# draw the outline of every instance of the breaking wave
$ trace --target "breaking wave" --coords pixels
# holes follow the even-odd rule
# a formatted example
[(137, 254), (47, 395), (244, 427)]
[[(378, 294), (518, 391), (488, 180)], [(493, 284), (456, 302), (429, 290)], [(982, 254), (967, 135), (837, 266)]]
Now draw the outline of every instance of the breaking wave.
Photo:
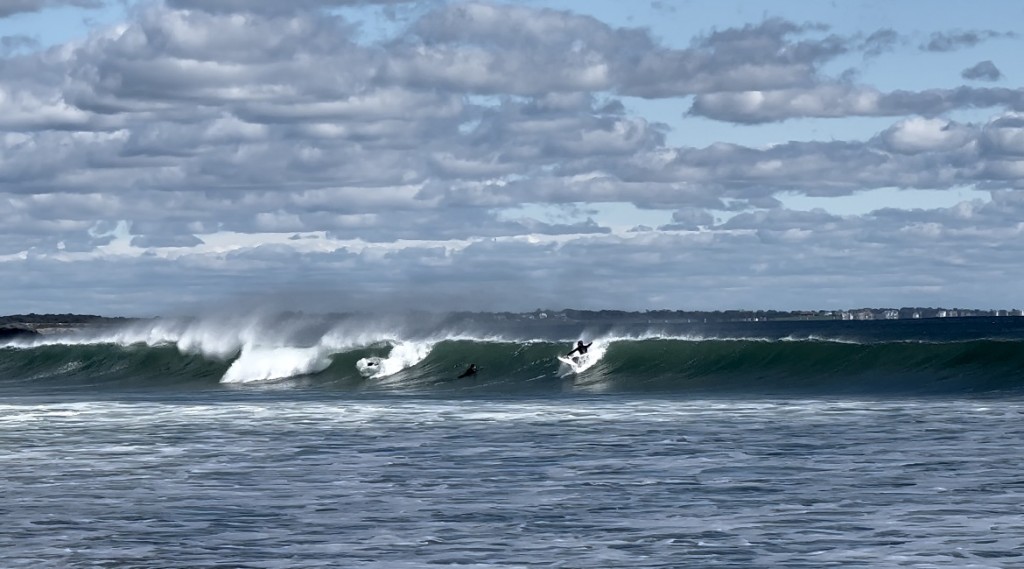
[[(882, 330), (858, 335), (801, 330), (735, 330), (731, 335), (690, 330), (590, 329), (578, 327), (452, 326), (437, 322), (358, 317), (344, 318), (259, 315), (208, 320), (149, 320), (113, 328), (97, 328), (10, 342), (0, 348), (0, 387), (8, 392), (49, 392), (73, 389), (220, 389), (244, 386), (293, 386), (362, 391), (525, 393), (574, 391), (751, 394), (907, 394), (1024, 393), (1024, 339), (1015, 336), (966, 338), (932, 333), (939, 341)], [(590, 367), (577, 373), (558, 360), (580, 336), (593, 342)], [(473, 377), (456, 379), (470, 362), (481, 370)]]

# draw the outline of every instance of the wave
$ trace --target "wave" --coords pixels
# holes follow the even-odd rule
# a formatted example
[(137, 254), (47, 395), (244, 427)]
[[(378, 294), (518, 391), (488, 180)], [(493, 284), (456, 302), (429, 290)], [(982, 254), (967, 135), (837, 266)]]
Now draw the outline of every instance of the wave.
[[(881, 340), (787, 330), (761, 335), (703, 335), (692, 330), (575, 330), (514, 328), (484, 330), (397, 319), (289, 317), (254, 315), (212, 320), (161, 320), (13, 341), (0, 348), (0, 390), (34, 392), (73, 389), (220, 389), (244, 386), (300, 386), (359, 391), (461, 392), (515, 393), (575, 391), (752, 394), (909, 394), (1024, 393), (1024, 337), (931, 340), (875, 334)], [(587, 368), (576, 371), (558, 361), (579, 337), (594, 341)], [(481, 370), (472, 378), (456, 379), (470, 362)]]

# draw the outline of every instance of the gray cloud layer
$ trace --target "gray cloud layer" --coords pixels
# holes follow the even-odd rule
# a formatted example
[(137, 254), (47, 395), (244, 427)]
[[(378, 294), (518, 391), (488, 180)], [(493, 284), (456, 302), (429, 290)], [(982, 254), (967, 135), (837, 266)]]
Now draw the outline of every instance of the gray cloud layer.
[[(890, 292), (890, 298), (947, 294), (956, 283), (953, 270), (923, 268), (963, 245), (963, 263), (981, 274), (1020, 249), (990, 250), (1017, 237), (1024, 174), (1024, 89), (967, 87), (887, 92), (826, 76), (822, 68), (844, 55), (882, 56), (901, 42), (891, 29), (844, 38), (819, 25), (772, 20), (705, 33), (684, 49), (665, 46), (644, 29), (615, 27), (589, 16), (528, 6), (480, 2), (429, 4), (397, 38), (368, 42), (357, 25), (333, 8), (367, 4), (392, 7), (406, 2), (308, 1), (298, 3), (172, 0), (137, 6), (122, 26), (98, 31), (82, 42), (26, 53), (22, 44), (0, 59), (0, 200), (0, 263), (15, 266), (18, 282), (53, 281), (52, 300), (58, 287), (87, 286), (83, 271), (95, 279), (92, 303), (144, 302), (147, 287), (197, 291), (190, 300), (255, 282), (261, 287), (328, 286), (344, 276), (354, 298), (363, 290), (394, 291), (426, 282), (466, 296), (487, 282), (526, 290), (522, 303), (566, 302), (559, 292), (582, 272), (593, 272), (593, 302), (611, 302), (600, 289), (637, 291), (628, 308), (667, 306), (731, 307), (756, 303), (765, 287), (779, 289), (775, 306), (792, 306), (816, 289), (820, 303), (843, 302), (844, 291)], [(674, 99), (688, 115), (746, 125), (800, 118), (893, 117), (893, 124), (867, 140), (793, 141), (760, 148), (725, 142), (702, 148), (669, 145), (669, 126), (630, 111), (626, 97)], [(992, 190), (992, 202), (953, 208), (847, 217), (785, 210), (779, 195), (842, 196), (877, 188), (957, 189), (966, 186)], [(622, 203), (663, 212), (668, 224), (619, 235), (587, 213), (558, 221), (505, 213), (524, 204), (551, 208)], [(942, 118), (950, 110), (995, 108), (993, 119), (975, 124)], [(844, 257), (885, 276), (877, 283), (851, 275)], [(899, 285), (898, 272), (909, 265), (933, 276)], [(292, 240), (261, 244), (244, 239), (250, 234), (288, 234)], [(935, 45), (969, 45), (970, 37), (951, 34)], [(681, 285), (692, 291), (728, 291), (672, 298)], [(220, 246), (215, 234), (235, 234), (237, 244)], [(8, 292), (0, 301), (15, 307), (19, 292)], [(986, 69), (975, 66), (972, 78), (988, 79)], [(1003, 35), (978, 32), (975, 43)], [(876, 259), (880, 243), (891, 253)]]

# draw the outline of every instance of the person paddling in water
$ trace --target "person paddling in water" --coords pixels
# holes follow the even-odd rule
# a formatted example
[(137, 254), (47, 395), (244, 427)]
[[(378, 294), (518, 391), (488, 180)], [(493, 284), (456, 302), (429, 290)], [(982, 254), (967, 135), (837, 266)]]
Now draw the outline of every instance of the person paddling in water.
[(580, 357), (572, 357), (573, 355), (573, 354), (578, 352), (580, 356), (585, 355), (593, 342), (586, 344), (583, 343), (582, 340), (578, 340), (576, 347), (567, 354), (566, 353), (566, 357), (570, 357), (574, 360), (573, 361), (578, 363)]
[(459, 379), (471, 376), (475, 376), (478, 370), (477, 366), (472, 362), (467, 369), (460, 375), (458, 377)]

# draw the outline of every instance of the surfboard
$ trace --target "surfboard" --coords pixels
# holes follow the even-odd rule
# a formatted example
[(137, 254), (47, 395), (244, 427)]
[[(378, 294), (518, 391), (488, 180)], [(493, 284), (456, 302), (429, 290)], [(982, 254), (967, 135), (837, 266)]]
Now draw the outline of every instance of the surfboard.
[(561, 362), (570, 367), (573, 373), (577, 373), (589, 367), (589, 354), (583, 354), (585, 355), (572, 357), (562, 356), (558, 356), (557, 359)]

